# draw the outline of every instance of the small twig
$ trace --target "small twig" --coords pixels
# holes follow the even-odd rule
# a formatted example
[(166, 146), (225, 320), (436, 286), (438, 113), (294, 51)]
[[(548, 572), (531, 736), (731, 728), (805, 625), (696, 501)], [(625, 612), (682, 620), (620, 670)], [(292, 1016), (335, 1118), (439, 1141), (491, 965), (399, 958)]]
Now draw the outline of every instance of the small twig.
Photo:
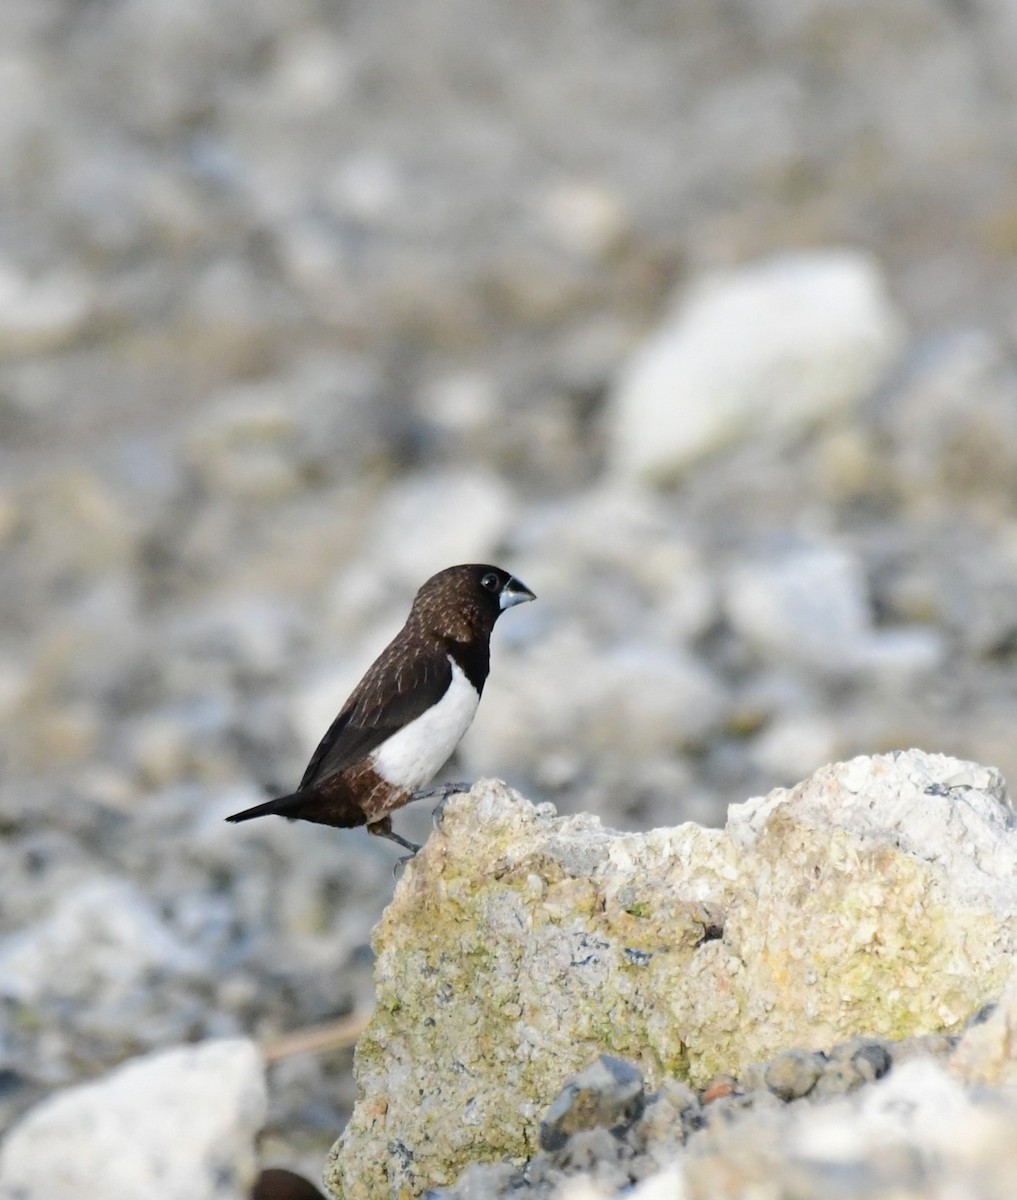
[(344, 1018), (308, 1027), (262, 1041), (260, 1047), (266, 1063), (272, 1064), (286, 1058), (301, 1054), (317, 1054), (354, 1045), (366, 1027), (372, 1015), (371, 1011), (353, 1012)]

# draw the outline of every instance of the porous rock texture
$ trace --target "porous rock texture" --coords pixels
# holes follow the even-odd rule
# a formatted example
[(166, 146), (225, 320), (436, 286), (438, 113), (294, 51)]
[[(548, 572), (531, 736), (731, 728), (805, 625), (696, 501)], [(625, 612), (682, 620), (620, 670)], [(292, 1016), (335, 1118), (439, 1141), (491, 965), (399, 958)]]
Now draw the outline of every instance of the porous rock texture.
[(826, 766), (800, 785), (734, 806), (722, 831), (690, 824), (636, 834), (611, 832), (587, 815), (559, 818), (550, 804), (535, 807), (498, 781), (486, 780), (448, 804), (439, 830), (406, 871), (375, 933), (377, 1012), (357, 1051), (360, 1099), (327, 1167), (326, 1181), (338, 1197), (410, 1195), (451, 1185), (468, 1163), (529, 1158), (538, 1148), (540, 1122), (567, 1077), (606, 1052), (637, 1064), (651, 1087), (677, 1078), (699, 1088), (721, 1071), (736, 1075), (786, 1049), (824, 1050), (862, 1033), (892, 1039), (939, 1031), (958, 1033), (981, 1005), (997, 997), (1011, 970), (1017, 922), (1017, 837), (1003, 779), (995, 770), (918, 750)]

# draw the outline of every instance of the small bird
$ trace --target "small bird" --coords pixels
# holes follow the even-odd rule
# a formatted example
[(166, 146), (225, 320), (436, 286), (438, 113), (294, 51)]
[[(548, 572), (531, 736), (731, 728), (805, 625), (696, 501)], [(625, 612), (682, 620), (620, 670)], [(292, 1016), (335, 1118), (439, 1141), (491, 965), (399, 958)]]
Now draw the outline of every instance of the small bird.
[(504, 570), (487, 564), (464, 564), (447, 568), (428, 579), (418, 591), (405, 624), (360, 680), (313, 754), (296, 791), (225, 818), (232, 823), (272, 814), (343, 828), (367, 825), (368, 832), (388, 838), (415, 854), (420, 848), (393, 831), (389, 813), (415, 799), (440, 796), (439, 809), (450, 794), (468, 789), (468, 784), (447, 784), (421, 791), (449, 758), (474, 718), (489, 670), (491, 632), (500, 614), (509, 607), (536, 599), (534, 592)]

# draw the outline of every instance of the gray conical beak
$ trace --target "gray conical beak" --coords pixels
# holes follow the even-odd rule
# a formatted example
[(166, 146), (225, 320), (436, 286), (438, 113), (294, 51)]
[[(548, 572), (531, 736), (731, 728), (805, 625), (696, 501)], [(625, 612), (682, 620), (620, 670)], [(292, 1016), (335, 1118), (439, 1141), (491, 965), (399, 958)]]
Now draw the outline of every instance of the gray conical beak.
[(536, 595), (519, 580), (514, 577), (510, 577), (503, 587), (500, 593), (500, 610), (504, 610), (513, 606), (537, 599)]

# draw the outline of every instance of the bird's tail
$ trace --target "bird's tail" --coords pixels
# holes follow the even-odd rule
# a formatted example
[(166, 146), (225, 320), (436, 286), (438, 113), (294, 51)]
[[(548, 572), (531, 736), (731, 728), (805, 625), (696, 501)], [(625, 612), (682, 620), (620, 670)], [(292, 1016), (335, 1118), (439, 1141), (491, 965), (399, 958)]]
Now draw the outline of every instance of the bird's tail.
[(226, 817), (227, 822), (238, 823), (268, 815), (278, 815), (291, 819), (299, 819), (333, 827), (348, 828), (364, 825), (367, 821), (367, 817), (355, 794), (341, 777), (330, 781), (328, 789), (313, 788), (301, 790), (257, 805)]
[(307, 799), (306, 793), (296, 792), (291, 794), (274, 799), (269, 800), (225, 818), (228, 822), (237, 823), (267, 815), (294, 816), (298, 814), (294, 810), (299, 808)]

